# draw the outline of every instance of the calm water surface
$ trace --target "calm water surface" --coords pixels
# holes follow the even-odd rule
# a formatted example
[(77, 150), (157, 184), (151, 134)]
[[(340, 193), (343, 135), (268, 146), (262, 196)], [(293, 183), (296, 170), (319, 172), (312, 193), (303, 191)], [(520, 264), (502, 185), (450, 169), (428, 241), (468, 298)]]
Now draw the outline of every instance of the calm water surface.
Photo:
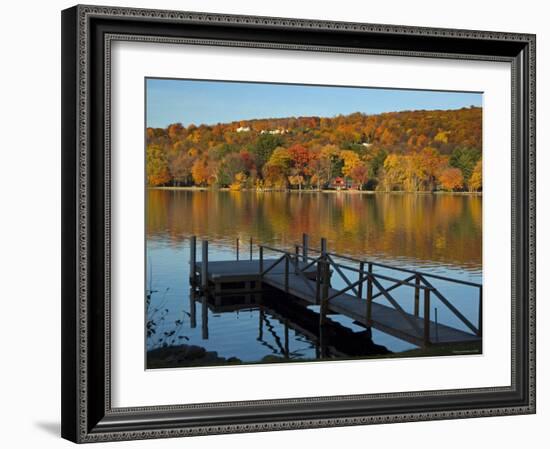
[[(202, 326), (191, 327), (189, 295), (189, 237), (193, 235), (210, 241), (210, 260), (235, 260), (235, 242), (238, 237), (241, 242), (241, 257), (248, 257), (250, 237), (256, 243), (290, 249), (301, 240), (302, 233), (309, 233), (311, 247), (319, 247), (320, 237), (327, 237), (329, 251), (474, 282), (481, 283), (482, 253), (482, 197), (469, 195), (322, 193), (301, 193), (168, 190), (148, 190), (147, 196), (146, 239), (147, 269), (147, 288), (152, 291), (149, 314), (156, 322), (155, 334), (146, 339), (148, 350), (164, 345), (193, 344), (217, 353), (220, 358), (237, 358), (244, 362), (257, 362), (268, 357), (280, 357), (285, 353), (291, 360), (318, 359), (319, 349), (311, 339), (284, 321), (279, 314), (249, 306), (237, 311), (214, 314), (208, 310), (208, 338), (204, 338)], [(434, 285), (454, 303), (467, 318), (476, 324), (478, 317), (477, 289), (433, 280)], [(372, 340), (394, 352), (409, 350), (415, 346), (373, 329)], [(466, 329), (438, 300), (432, 300), (432, 308), (437, 310), (439, 322)], [(399, 288), (393, 291), (405, 310), (412, 311), (411, 289)], [(331, 316), (332, 320), (339, 322), (348, 331), (361, 335), (366, 330), (345, 317)], [(200, 302), (196, 305), (199, 322), (202, 313)], [(286, 334), (288, 348), (283, 347)], [(335, 286), (344, 285), (336, 279)], [(252, 249), (257, 257), (257, 246)]]

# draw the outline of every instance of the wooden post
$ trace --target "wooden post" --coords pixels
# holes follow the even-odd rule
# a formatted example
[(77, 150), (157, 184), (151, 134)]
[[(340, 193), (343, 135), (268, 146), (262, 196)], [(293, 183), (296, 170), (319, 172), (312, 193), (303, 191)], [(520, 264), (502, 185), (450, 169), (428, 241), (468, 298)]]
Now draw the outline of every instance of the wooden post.
[(190, 304), (189, 302), (190, 308), (190, 327), (192, 328), (196, 328), (196, 294), (195, 289), (193, 286), (190, 290)]
[(308, 234), (304, 233), (303, 232), (302, 241), (303, 261), (305, 263), (307, 263), (308, 259), (309, 242), (309, 238)]
[(260, 309), (259, 314), (259, 329), (258, 340), (261, 341), (263, 340), (263, 328), (264, 314), (263, 309)]
[(327, 357), (327, 348), (326, 335), (326, 331), (325, 326), (321, 323), (319, 330), (319, 350), (318, 357), (319, 359), (323, 359)]
[[(363, 281), (361, 281), (358, 286), (357, 291), (357, 298), (360, 299), (362, 298), (363, 285)], [(363, 277), (364, 273), (364, 263), (362, 260), (359, 264), (359, 279), (361, 279)]]
[(324, 257), (326, 255), (327, 251), (327, 242), (326, 238), (321, 238), (321, 253)]
[(202, 240), (202, 250), (201, 273), (201, 282), (204, 295), (208, 290), (208, 240)]
[(208, 313), (207, 300), (207, 296), (203, 294), (201, 307), (202, 307), (202, 339), (206, 340), (209, 338), (208, 321)]
[(285, 358), (289, 359), (289, 331), (288, 322), (286, 319), (284, 322), (284, 334)]
[(250, 261), (254, 260), (253, 259), (253, 240), (251, 236), (250, 238)]
[(323, 297), (325, 301), (328, 301), (329, 290), (330, 284), (330, 269), (329, 264), (327, 260), (324, 260), (324, 269), (323, 280), (324, 278), (323, 285)]
[(326, 321), (326, 317), (328, 310), (329, 283), (329, 279), (330, 275), (329, 270), (329, 264), (326, 260), (322, 260), (321, 270), (322, 272), (322, 290), (321, 294), (320, 315), (320, 326), (324, 325)]
[(263, 263), (263, 247), (261, 244), (259, 247), (259, 270), (260, 280), (263, 276), (263, 270), (264, 272)]
[(196, 283), (196, 236), (192, 235), (190, 241), (190, 269), (189, 278), (191, 286), (195, 287)]
[(434, 313), (435, 331), (435, 337), (436, 343), (439, 339), (438, 322), (438, 311), (437, 307), (434, 307)]
[(295, 267), (294, 274), (297, 275), (299, 270), (299, 249), (299, 245), (296, 245), (295, 248)]
[(373, 267), (372, 263), (368, 263), (368, 268), (367, 289), (367, 320), (371, 320), (372, 314), (372, 304), (373, 288), (372, 277)]
[(289, 257), (291, 257), (287, 254), (285, 254), (285, 263), (284, 282), (285, 292), (288, 293), (289, 289)]
[(318, 260), (316, 264), (316, 288), (315, 290), (316, 294), (315, 303), (318, 304), (320, 303), (320, 299), (321, 279), (321, 274), (322, 276), (321, 267), (321, 260)]
[(239, 261), (239, 239), (237, 236), (236, 241), (236, 260)]
[(420, 277), (417, 273), (415, 276), (415, 283), (414, 304), (414, 316), (417, 317), (419, 316), (420, 290)]
[(425, 287), (424, 292), (424, 345), (427, 346), (430, 344), (430, 289)]
[(477, 333), (480, 338), (482, 335), (482, 325), (483, 321), (482, 310), (483, 299), (482, 298), (482, 286), (480, 286), (479, 289), (479, 294), (478, 323), (478, 331)]

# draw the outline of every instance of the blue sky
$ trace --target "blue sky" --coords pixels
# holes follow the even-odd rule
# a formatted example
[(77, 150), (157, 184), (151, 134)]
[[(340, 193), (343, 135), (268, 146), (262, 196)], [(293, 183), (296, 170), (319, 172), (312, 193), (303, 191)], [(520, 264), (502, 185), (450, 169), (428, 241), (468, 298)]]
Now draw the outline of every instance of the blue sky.
[(392, 89), (345, 87), (308, 86), (301, 85), (211, 81), (154, 79), (147, 78), (146, 83), (147, 106), (146, 117), (148, 127), (165, 127), (170, 124), (179, 122), (186, 126), (192, 123), (196, 125), (223, 123), (248, 119), (308, 116), (333, 117), (337, 115), (358, 112), (369, 114), (407, 110), (457, 109), (463, 107), (482, 106), (482, 93), (474, 93)]

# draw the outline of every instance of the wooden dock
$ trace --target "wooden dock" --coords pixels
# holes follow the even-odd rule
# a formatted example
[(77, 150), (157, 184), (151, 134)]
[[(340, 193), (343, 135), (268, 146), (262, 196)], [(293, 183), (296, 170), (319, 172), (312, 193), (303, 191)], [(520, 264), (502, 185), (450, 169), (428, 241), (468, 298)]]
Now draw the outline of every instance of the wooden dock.
[[(307, 235), (302, 245), (296, 245), (292, 252), (262, 245), (258, 246), (259, 258), (253, 259), (252, 244), (250, 250), (250, 259), (244, 260), (208, 261), (208, 242), (202, 241), (202, 262), (196, 262), (196, 240), (192, 240), (190, 282), (203, 295), (237, 294), (271, 289), (282, 293), (290, 300), (298, 300), (307, 305), (319, 305), (319, 325), (324, 326), (330, 314), (340, 314), (367, 328), (374, 328), (393, 336), (419, 346), (473, 343), (481, 341), (482, 288), (479, 284), (403, 269), (329, 253), (326, 247), (326, 240), (322, 240), (320, 250), (309, 248)], [(477, 327), (469, 321), (449, 299), (433, 286), (429, 277), (453, 283), (464, 284), (479, 291), (479, 314)], [(438, 322), (437, 316), (431, 317), (431, 300), (433, 296), (466, 326), (467, 331)], [(414, 298), (414, 313), (406, 312), (391, 292), (398, 287), (409, 287)], [(377, 266), (392, 269), (406, 277), (392, 277), (374, 271)], [(346, 288), (338, 289), (331, 286), (331, 279), (335, 274), (345, 282)], [(344, 272), (356, 272), (358, 279), (353, 283)], [(266, 251), (278, 254), (279, 258), (263, 258)], [(346, 259), (357, 265), (337, 263), (336, 259)], [(385, 287), (381, 284), (385, 281), (393, 284)], [(315, 257), (309, 256), (310, 252), (318, 253)]]
[[(422, 346), (424, 342), (423, 328), (424, 324), (423, 318), (407, 313), (402, 314), (395, 308), (372, 302), (370, 314), (368, 318), (367, 302), (347, 293), (339, 293), (336, 289), (329, 287), (329, 296), (336, 295), (328, 302), (328, 311), (346, 316), (367, 327), (372, 327), (413, 344)], [(448, 344), (472, 342), (481, 340), (478, 336), (438, 323), (430, 321), (430, 328), (431, 344)], [(311, 292), (315, 287), (315, 281), (307, 281), (291, 273), (288, 293), (312, 304), (317, 304)], [(263, 282), (284, 292), (284, 274), (269, 274), (264, 277)]]

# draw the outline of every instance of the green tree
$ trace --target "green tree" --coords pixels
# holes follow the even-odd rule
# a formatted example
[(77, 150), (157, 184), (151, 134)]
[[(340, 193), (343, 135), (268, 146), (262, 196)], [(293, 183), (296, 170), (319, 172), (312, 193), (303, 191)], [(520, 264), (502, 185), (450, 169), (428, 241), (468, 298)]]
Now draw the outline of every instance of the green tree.
[(263, 166), (270, 158), (272, 154), (277, 147), (282, 146), (284, 142), (282, 138), (277, 135), (267, 134), (263, 134), (258, 137), (255, 143), (250, 146), (249, 150), (255, 157), (256, 164), (259, 170), (261, 170)]
[(221, 160), (229, 154), (237, 152), (238, 150), (237, 146), (230, 144), (224, 142), (220, 144), (216, 145), (209, 150), (209, 155), (215, 160)]
[(464, 180), (469, 180), (477, 163), (481, 158), (481, 152), (478, 148), (464, 147), (456, 147), (452, 152), (449, 161), (449, 166), (457, 168), (462, 172)]
[(218, 168), (218, 183), (222, 186), (227, 186), (235, 181), (235, 176), (239, 173), (245, 173), (246, 169), (245, 163), (243, 159), (239, 153), (232, 153), (227, 155), (226, 155), (219, 165)]

